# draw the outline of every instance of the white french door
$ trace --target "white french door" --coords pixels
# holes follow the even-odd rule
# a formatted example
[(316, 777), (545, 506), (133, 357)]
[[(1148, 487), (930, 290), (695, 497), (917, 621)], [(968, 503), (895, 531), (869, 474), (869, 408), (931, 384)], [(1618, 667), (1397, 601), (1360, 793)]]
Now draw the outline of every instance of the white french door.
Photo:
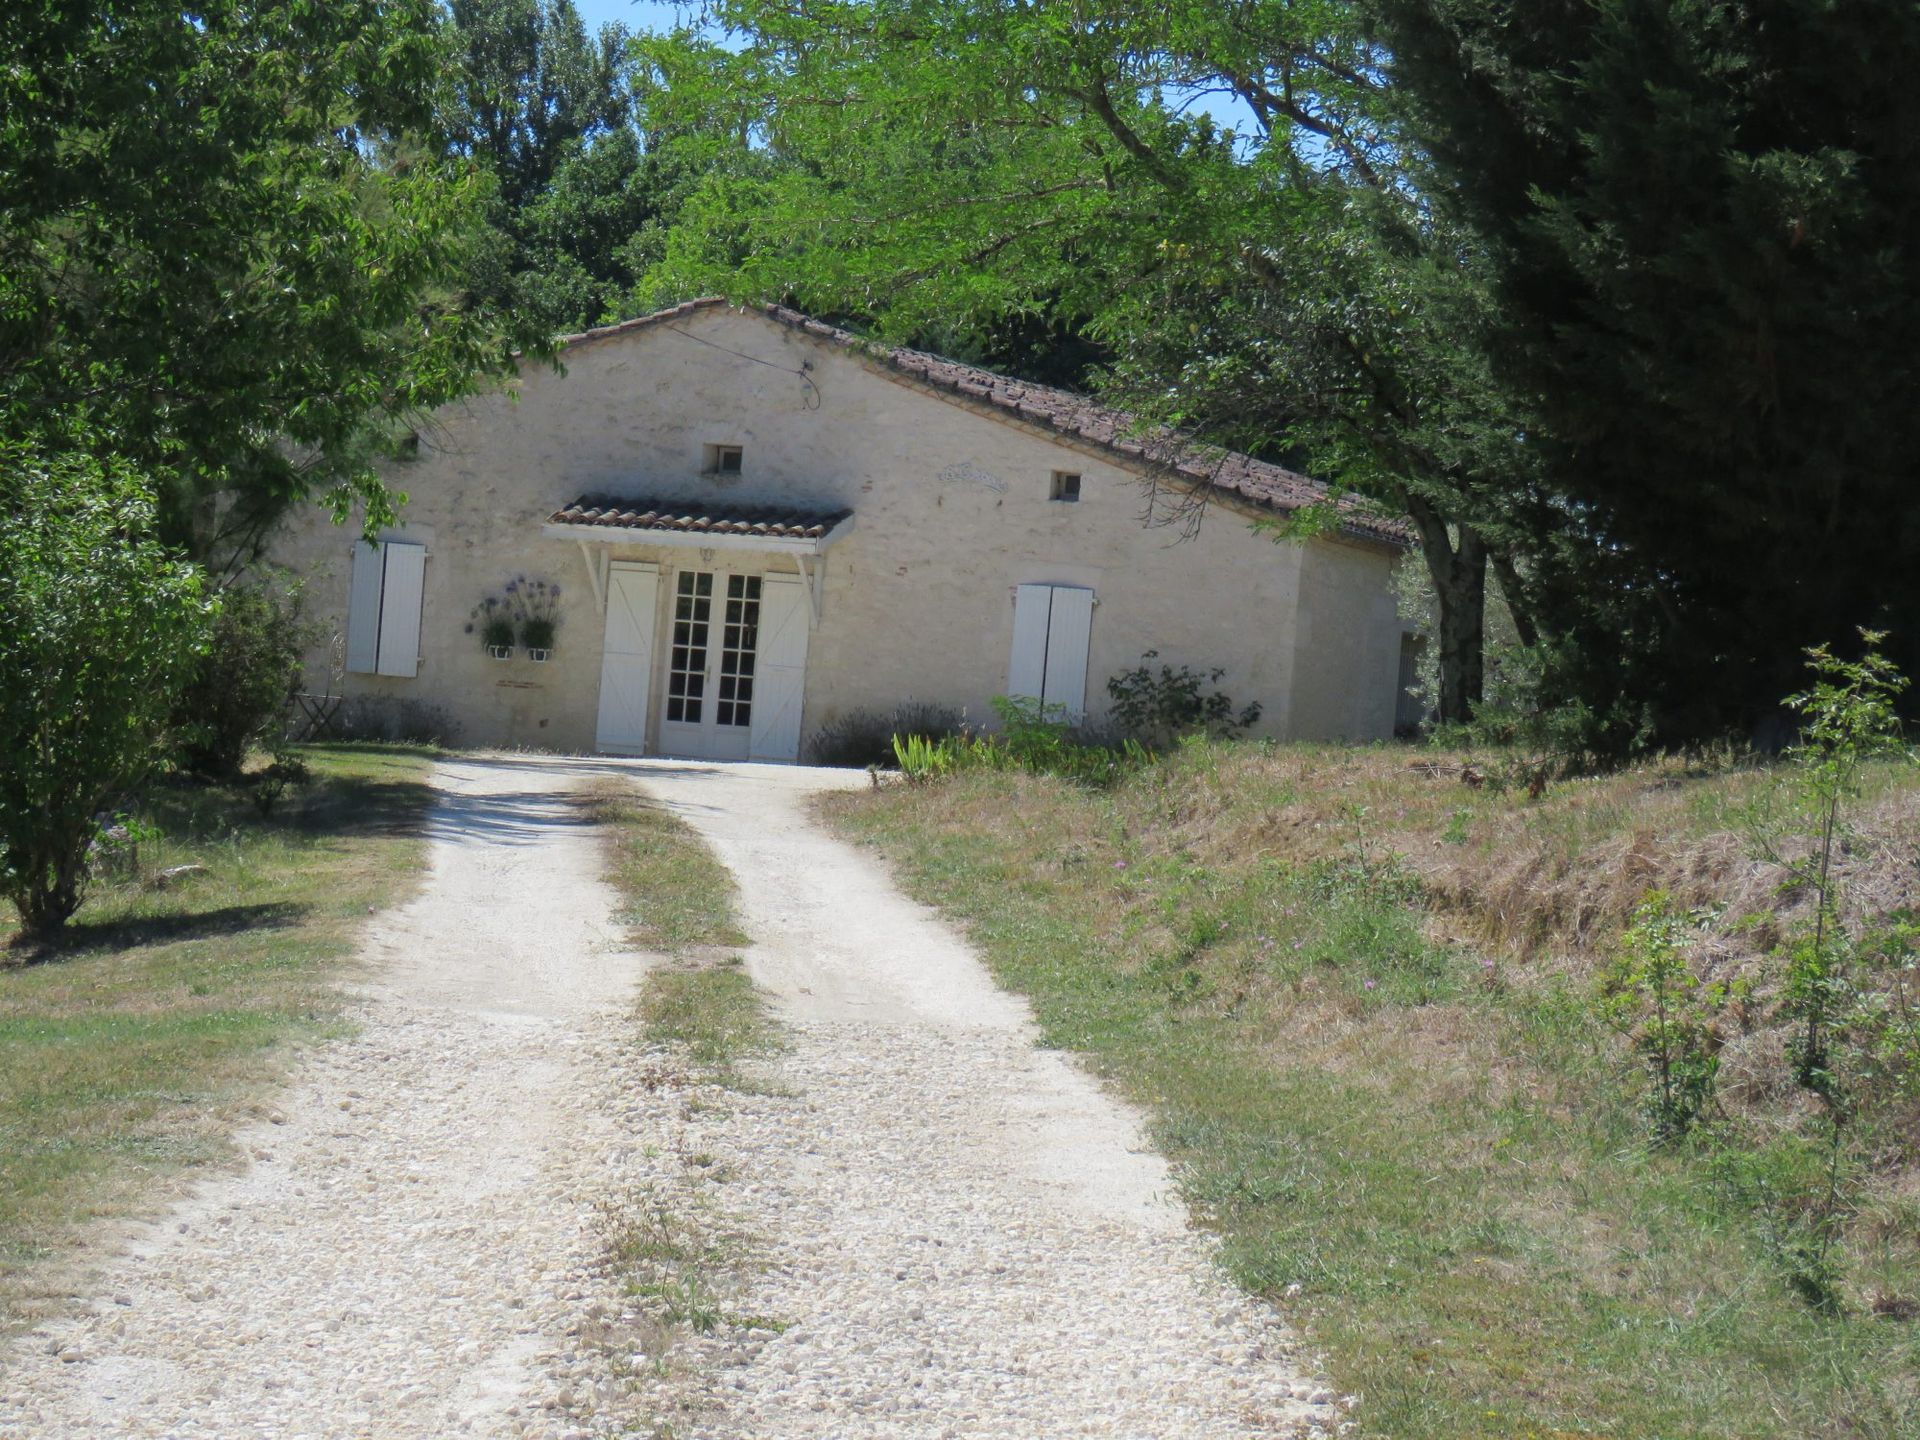
[(669, 624), (670, 650), (660, 729), (660, 748), (666, 754), (713, 759), (747, 759), (757, 702), (755, 690), (763, 586), (760, 577), (723, 572), (684, 570), (675, 574)]
[(608, 571), (602, 671), (598, 704), (596, 749), (609, 753), (640, 754), (645, 752), (649, 691), (653, 663), (658, 571), (655, 565), (614, 561)]

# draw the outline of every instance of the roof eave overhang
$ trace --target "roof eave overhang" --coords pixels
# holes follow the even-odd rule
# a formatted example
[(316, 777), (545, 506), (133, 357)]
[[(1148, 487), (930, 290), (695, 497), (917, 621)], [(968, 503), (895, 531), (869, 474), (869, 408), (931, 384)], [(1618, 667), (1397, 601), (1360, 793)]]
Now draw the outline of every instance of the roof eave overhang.
[(820, 555), (854, 529), (854, 516), (848, 515), (818, 537), (755, 536), (704, 531), (547, 522), (541, 527), (542, 536), (588, 543), (630, 545), (699, 550), (723, 550)]

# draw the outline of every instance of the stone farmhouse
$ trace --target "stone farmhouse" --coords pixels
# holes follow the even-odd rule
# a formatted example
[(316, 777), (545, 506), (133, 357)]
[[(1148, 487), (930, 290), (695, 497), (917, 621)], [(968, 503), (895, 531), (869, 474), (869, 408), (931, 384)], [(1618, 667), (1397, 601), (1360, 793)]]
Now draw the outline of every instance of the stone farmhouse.
[[(311, 506), (276, 537), (269, 558), (305, 577), (308, 610), (338, 637), (310, 656), (309, 686), (366, 715), (387, 707), (425, 716), (460, 743), (780, 762), (806, 758), (810, 736), (856, 709), (887, 714), (907, 700), (945, 705), (990, 725), (994, 695), (1028, 695), (1097, 721), (1107, 706), (1106, 680), (1157, 650), (1161, 662), (1224, 669), (1220, 690), (1264, 708), (1255, 732), (1283, 738), (1372, 739), (1393, 734), (1407, 646), (1389, 577), (1407, 548), (1401, 527), (1351, 506), (1338, 527), (1312, 540), (1278, 542), (1252, 523), (1326, 498), (1307, 478), (1240, 455), (1161, 456), (1118, 415), (1078, 397), (909, 350), (881, 348), (784, 308), (701, 300), (568, 339), (561, 371), (530, 368), (505, 390), (441, 412), (388, 480), (407, 497), (401, 522), (369, 546)], [(1197, 532), (1145, 522), (1151, 488), (1201, 494), (1210, 502)], [(487, 620), (530, 610), (553, 624), (488, 634)]]

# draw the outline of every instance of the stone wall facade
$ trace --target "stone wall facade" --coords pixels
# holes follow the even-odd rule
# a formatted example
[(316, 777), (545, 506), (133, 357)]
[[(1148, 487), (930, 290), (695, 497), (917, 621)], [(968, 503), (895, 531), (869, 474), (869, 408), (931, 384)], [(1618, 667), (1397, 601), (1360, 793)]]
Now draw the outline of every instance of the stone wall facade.
[[(1097, 717), (1106, 704), (1105, 681), (1154, 649), (1165, 662), (1226, 670), (1218, 685), (1238, 703), (1262, 702), (1258, 733), (1284, 738), (1377, 739), (1393, 734), (1402, 636), (1389, 576), (1400, 555), (1390, 545), (1339, 538), (1282, 543), (1255, 532), (1246, 507), (1211, 506), (1196, 535), (1146, 524), (1142, 475), (1093, 449), (903, 381), (857, 351), (798, 332), (755, 311), (713, 306), (574, 342), (563, 352), (564, 372), (531, 367), (508, 389), (441, 412), (420, 437), (419, 456), (387, 477), (406, 498), (402, 522), (386, 536), (427, 546), (417, 675), (329, 674), (329, 647), (316, 646), (308, 688), (348, 694), (362, 708), (387, 700), (436, 717), (460, 743), (593, 751), (605, 624), (580, 543), (542, 534), (548, 515), (583, 494), (853, 510), (854, 529), (819, 558), (821, 608), (807, 658), (802, 736), (856, 708), (885, 711), (908, 699), (949, 704), (984, 722), (1007, 681), (1016, 585), (1039, 581), (1090, 587), (1096, 594), (1087, 679), (1088, 708)], [(468, 626), (473, 605), (520, 576), (558, 583), (562, 597), (558, 640), (548, 663), (490, 659)], [(270, 558), (305, 577), (308, 610), (326, 629), (345, 634), (353, 533), (308, 508), (278, 534)], [(666, 547), (636, 537), (610, 546), (610, 558), (659, 564), (663, 628), (675, 568), (794, 573), (792, 555)], [(712, 445), (742, 447), (739, 475), (704, 474)], [(1082, 476), (1076, 504), (1049, 499), (1056, 470)], [(666, 643), (655, 646), (654, 709), (665, 689)]]

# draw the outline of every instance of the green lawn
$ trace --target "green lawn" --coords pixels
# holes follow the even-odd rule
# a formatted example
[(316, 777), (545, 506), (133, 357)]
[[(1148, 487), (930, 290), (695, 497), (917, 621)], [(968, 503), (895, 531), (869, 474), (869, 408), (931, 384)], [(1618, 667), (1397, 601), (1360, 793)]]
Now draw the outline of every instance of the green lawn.
[[(0, 902), (0, 1313), (20, 1320), (60, 1284), (55, 1261), (80, 1238), (80, 1222), (135, 1209), (169, 1173), (223, 1161), (232, 1124), (267, 1103), (295, 1048), (337, 1032), (342, 1020), (334, 983), (368, 914), (403, 897), (416, 882), (424, 849), (417, 824), (429, 800), (430, 752), (389, 746), (330, 745), (303, 749), (314, 778), (263, 819), (247, 797), (225, 788), (166, 783), (155, 786), (142, 814), (161, 836), (143, 847), (135, 872), (97, 884), (58, 948), (40, 953), (7, 944), (18, 930), (11, 909)], [(159, 872), (185, 864), (205, 871), (162, 884)]]
[[(1323, 1352), (1365, 1435), (1407, 1440), (1476, 1437), (1823, 1437), (1882, 1440), (1920, 1434), (1920, 1325), (1878, 1313), (1920, 1295), (1920, 1222), (1909, 1149), (1867, 1188), (1844, 1250), (1847, 1314), (1817, 1317), (1785, 1285), (1773, 1234), (1783, 1220), (1753, 1195), (1800, 1179), (1785, 1152), (1693, 1145), (1650, 1149), (1634, 1062), (1595, 1015), (1591, 952), (1567, 937), (1615, 932), (1655, 855), (1712, 888), (1698, 856), (1719, 853), (1734, 800), (1765, 782), (1752, 775), (1633, 775), (1560, 790), (1541, 803), (1408, 771), (1409, 752), (1236, 747), (1196, 749), (1102, 794), (1035, 777), (995, 773), (830, 797), (826, 813), (849, 836), (880, 849), (912, 892), (963, 922), (1004, 984), (1031, 997), (1048, 1043), (1075, 1051), (1146, 1107), (1195, 1217), (1221, 1236), (1223, 1264), (1244, 1287), (1277, 1301)], [(1777, 1096), (1739, 1117), (1757, 1131), (1790, 1123)]]

